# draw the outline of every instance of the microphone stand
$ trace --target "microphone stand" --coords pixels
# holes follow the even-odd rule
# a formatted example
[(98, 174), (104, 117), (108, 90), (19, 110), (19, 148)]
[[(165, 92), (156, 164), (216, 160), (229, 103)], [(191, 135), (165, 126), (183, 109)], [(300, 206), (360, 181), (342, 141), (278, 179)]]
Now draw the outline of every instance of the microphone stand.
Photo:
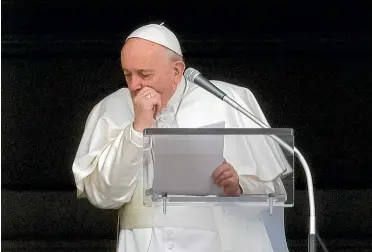
[[(279, 143), (279, 144), (293, 155), (295, 154), (299, 159), (302, 165), (305, 172), (307, 181), (310, 212), (310, 226), (308, 240), (308, 252), (316, 252), (316, 232), (315, 224), (316, 226), (314, 194), (312, 178), (311, 174), (310, 169), (305, 159), (298, 149), (295, 146), (293, 149), (286, 143), (276, 136), (271, 135), (270, 137)], [(271, 128), (262, 122), (258, 119), (252, 114), (241, 106), (236, 102), (226, 95), (222, 96), (222, 100), (246, 116), (252, 120), (262, 128)]]

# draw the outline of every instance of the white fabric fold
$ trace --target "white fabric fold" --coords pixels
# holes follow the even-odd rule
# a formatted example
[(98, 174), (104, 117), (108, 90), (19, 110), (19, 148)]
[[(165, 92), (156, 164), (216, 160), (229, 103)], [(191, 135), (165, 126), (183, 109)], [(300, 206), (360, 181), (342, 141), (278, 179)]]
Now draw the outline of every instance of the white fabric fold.
[[(154, 248), (166, 242), (165, 235), (168, 225), (174, 232), (178, 232), (184, 237), (195, 237), (194, 241), (186, 241), (179, 237), (173, 242), (176, 247), (185, 242), (195, 249), (194, 243), (206, 241), (204, 251), (217, 251), (215, 246), (220, 242), (235, 247), (228, 241), (229, 237), (220, 237), (224, 233), (222, 229), (228, 227), (231, 231), (238, 222), (240, 231), (244, 229), (244, 239), (238, 244), (245, 244), (254, 243), (258, 240), (263, 241), (264, 246), (254, 246), (255, 251), (273, 251), (266, 246), (270, 243), (264, 230), (260, 217), (255, 213), (247, 219), (246, 212), (235, 209), (235, 214), (226, 214), (216, 207), (214, 215), (207, 214), (209, 219), (214, 216), (215, 229), (207, 231), (197, 227), (172, 227), (172, 219), (178, 220), (182, 217), (182, 223), (192, 223), (196, 216), (207, 219), (203, 214), (211, 210), (205, 209), (198, 214), (187, 216), (188, 207), (176, 212), (167, 219), (162, 218), (162, 224), (158, 227), (148, 228), (148, 218), (153, 213), (143, 209), (143, 137), (141, 133), (135, 131), (132, 126), (134, 115), (130, 93), (127, 88), (122, 88), (104, 99), (93, 108), (87, 120), (82, 138), (72, 167), (77, 189), (78, 197), (87, 197), (90, 202), (97, 207), (102, 208), (120, 209), (125, 223), (123, 225), (132, 226), (121, 230), (119, 246), (123, 251), (146, 252), (152, 240)], [(275, 189), (271, 182), (291, 169), (277, 145), (269, 139), (259, 138), (235, 137), (226, 137), (224, 155), (225, 159), (233, 165), (240, 177), (240, 183), (244, 192), (255, 192), (265, 194)], [(176, 121), (179, 128), (195, 128), (223, 121), (226, 128), (259, 128), (254, 122), (242, 115), (220, 100), (198, 87), (194, 83), (182, 81), (176, 94), (182, 94), (181, 87), (186, 87), (186, 92), (180, 105), (176, 96), (169, 105), (176, 111)], [(213, 81), (218, 87), (264, 122), (268, 123), (254, 96), (248, 89), (217, 81)], [(140, 247), (138, 241), (144, 242)], [(156, 208), (151, 211), (162, 211)]]

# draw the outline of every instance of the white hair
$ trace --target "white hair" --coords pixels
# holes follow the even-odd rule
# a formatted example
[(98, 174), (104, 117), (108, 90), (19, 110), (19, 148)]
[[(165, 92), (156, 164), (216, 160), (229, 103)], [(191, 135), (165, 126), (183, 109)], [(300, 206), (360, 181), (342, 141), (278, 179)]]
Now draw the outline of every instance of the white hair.
[(184, 60), (182, 56), (173, 51), (168, 48), (165, 48), (165, 51), (167, 55), (172, 62), (176, 61), (180, 61), (184, 62)]

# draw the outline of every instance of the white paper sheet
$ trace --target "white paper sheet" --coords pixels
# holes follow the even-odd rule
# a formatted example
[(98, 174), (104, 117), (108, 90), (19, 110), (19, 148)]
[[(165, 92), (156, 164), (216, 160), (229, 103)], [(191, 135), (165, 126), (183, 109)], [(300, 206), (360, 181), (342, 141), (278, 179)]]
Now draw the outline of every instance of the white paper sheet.
[[(221, 194), (221, 189), (214, 184), (211, 176), (213, 172), (224, 160), (223, 154), (224, 150), (224, 135), (158, 135), (153, 137), (154, 151), (154, 178), (153, 191), (156, 193), (168, 193), (168, 195), (178, 195), (201, 196), (216, 195)], [(224, 122), (204, 126), (201, 128), (225, 128)]]

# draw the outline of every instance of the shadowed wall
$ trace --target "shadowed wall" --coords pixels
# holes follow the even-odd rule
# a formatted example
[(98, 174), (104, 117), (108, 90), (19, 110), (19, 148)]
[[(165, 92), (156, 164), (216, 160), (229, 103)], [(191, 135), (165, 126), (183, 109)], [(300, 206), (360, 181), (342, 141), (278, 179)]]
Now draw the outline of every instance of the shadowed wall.
[[(293, 11), (297, 6), (276, 6), (266, 9), (261, 6), (249, 8), (233, 8), (225, 13), (211, 11), (203, 17), (195, 12), (192, 18), (186, 12), (176, 16), (150, 4), (142, 16), (121, 15), (135, 6), (109, 3), (97, 5), (68, 2), (60, 3), (3, 1), (2, 71), (2, 238), (10, 252), (15, 245), (19, 250), (32, 250), (32, 246), (50, 248), (51, 244), (59, 248), (73, 247), (88, 251), (94, 249), (110, 249), (116, 232), (116, 217), (114, 211), (95, 209), (84, 200), (76, 200), (71, 167), (88, 113), (99, 100), (125, 85), (120, 66), (120, 49), (126, 33), (148, 20), (164, 21), (179, 35), (188, 65), (197, 69), (210, 79), (217, 79), (248, 87), (253, 92), (272, 126), (294, 128), (296, 144), (306, 158), (313, 172), (317, 204), (318, 228), (322, 237), (330, 243), (334, 251), (345, 251), (346, 244), (359, 251), (369, 251), (372, 236), (371, 193), (372, 174), (371, 169), (371, 89), (372, 73), (370, 28), (365, 24), (372, 19), (362, 11), (357, 13), (353, 8), (341, 9), (355, 17), (352, 24), (343, 21), (343, 13), (334, 12), (330, 18), (325, 10), (319, 10), (317, 16), (311, 12), (315, 7)], [(287, 233), (293, 248), (303, 248), (308, 226), (308, 209), (304, 174), (297, 165), (295, 207), (287, 211)], [(282, 10), (280, 15), (274, 11), (278, 8)]]

